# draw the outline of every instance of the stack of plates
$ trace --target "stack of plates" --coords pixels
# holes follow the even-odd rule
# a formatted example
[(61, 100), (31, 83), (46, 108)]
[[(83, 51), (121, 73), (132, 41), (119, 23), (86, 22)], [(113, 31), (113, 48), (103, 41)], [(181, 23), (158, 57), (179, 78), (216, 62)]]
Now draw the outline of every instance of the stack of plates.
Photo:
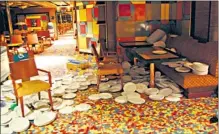
[(47, 125), (54, 121), (56, 119), (56, 115), (58, 115), (54, 112), (50, 112), (52, 111), (48, 112), (45, 112), (40, 114), (35, 118), (34, 123), (36, 126), (42, 126)]
[(136, 84), (132, 83), (133, 82), (129, 82), (125, 84), (123, 90), (124, 88), (124, 92), (135, 92), (136, 90)]

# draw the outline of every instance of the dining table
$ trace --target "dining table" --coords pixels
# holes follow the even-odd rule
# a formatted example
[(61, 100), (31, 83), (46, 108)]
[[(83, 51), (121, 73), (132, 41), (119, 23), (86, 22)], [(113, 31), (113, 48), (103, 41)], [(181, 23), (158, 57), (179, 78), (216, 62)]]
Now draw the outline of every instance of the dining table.
[(150, 47), (138, 48), (134, 49), (135, 53), (135, 59), (134, 57), (135, 62), (137, 60), (145, 62), (150, 64), (150, 87), (153, 88), (155, 87), (155, 64), (157, 63), (168, 62), (175, 61), (186, 60), (186, 57), (185, 57), (170, 50), (166, 48), (160, 47), (156, 47), (152, 46), (154, 47)]

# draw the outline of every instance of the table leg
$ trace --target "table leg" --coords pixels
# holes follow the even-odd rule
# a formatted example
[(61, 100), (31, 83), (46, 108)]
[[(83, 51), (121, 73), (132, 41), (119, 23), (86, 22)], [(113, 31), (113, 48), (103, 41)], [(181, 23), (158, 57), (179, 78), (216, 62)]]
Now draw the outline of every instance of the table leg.
[(155, 84), (154, 74), (155, 74), (154, 70), (155, 68), (154, 63), (150, 63), (150, 88), (154, 88)]

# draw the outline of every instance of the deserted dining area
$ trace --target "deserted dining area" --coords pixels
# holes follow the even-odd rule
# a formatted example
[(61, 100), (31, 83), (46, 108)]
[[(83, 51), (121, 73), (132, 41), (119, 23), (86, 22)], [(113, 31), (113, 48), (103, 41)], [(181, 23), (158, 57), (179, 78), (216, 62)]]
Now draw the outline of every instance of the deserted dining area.
[(0, 49), (1, 53), (0, 106), (1, 134), (13, 134), (17, 133), (26, 134), (56, 134), (160, 134), (218, 134), (218, 1), (140, 1), (134, 0), (128, 1), (68, 1), (64, 0), (48, 1), (8, 1), (0, 1)]

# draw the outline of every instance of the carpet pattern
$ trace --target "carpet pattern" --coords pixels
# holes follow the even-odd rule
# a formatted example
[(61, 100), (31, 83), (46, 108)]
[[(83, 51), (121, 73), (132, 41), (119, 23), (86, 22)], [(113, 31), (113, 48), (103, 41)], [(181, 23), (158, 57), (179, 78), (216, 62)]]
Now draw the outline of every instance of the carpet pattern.
[[(114, 99), (92, 101), (88, 99), (89, 95), (97, 93), (96, 87), (92, 87), (87, 90), (77, 92), (77, 96), (74, 100), (74, 106), (80, 103), (89, 103), (93, 108), (86, 112), (74, 112), (68, 115), (64, 115), (58, 114), (56, 120), (49, 125), (43, 127), (39, 127), (32, 125), (25, 133), (39, 133), (44, 134), (60, 133), (77, 134), (81, 133), (92, 134), (145, 134), (145, 133), (162, 134), (172, 133), (177, 134), (203, 134), (208, 133), (213, 134), (218, 133), (218, 123), (210, 124), (209, 119), (214, 116), (218, 106), (218, 99), (214, 98), (182, 99), (178, 102), (170, 102), (166, 100), (158, 101), (152, 101), (146, 95), (142, 94), (142, 96), (146, 101), (146, 103), (142, 105), (137, 105), (129, 103), (125, 104), (119, 104), (114, 101)], [(38, 66), (44, 69), (47, 69), (52, 72), (52, 77), (57, 77), (66, 73), (65, 63), (68, 57), (74, 55), (74, 43), (70, 44), (65, 44), (67, 39), (74, 41), (72, 36), (72, 40), (69, 35), (61, 37), (55, 44), (43, 53), (35, 57)], [(113, 94), (113, 98), (119, 95), (117, 94)], [(51, 57), (55, 55), (55, 59)]]

